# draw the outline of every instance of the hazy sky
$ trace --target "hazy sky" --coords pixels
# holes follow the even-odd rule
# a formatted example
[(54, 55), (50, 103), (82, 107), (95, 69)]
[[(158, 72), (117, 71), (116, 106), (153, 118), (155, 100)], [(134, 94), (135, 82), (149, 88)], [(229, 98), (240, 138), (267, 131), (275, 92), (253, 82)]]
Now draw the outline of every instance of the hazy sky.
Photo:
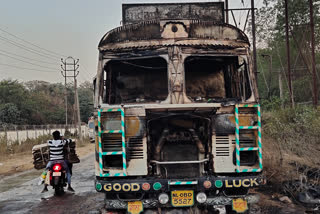
[[(40, 80), (51, 82), (64, 82), (60, 72), (60, 58), (66, 56), (72, 56), (79, 59), (80, 73), (78, 78), (80, 82), (87, 80), (91, 81), (96, 72), (98, 51), (97, 46), (99, 41), (106, 32), (120, 25), (121, 17), (121, 3), (180, 2), (209, 2), (205, 0), (200, 1), (192, 0), (173, 0), (169, 1), (157, 0), (68, 0), (0, 0), (1, 4), (0, 9), (0, 80), (5, 79), (18, 79), (19, 81)], [(229, 0), (230, 8), (243, 7), (242, 0)], [(242, 16), (241, 21), (245, 21), (246, 13), (237, 14), (237, 19)], [(250, 0), (244, 0), (245, 7), (250, 7)], [(263, 0), (256, 0), (258, 7)], [(8, 31), (10, 34), (3, 32)]]

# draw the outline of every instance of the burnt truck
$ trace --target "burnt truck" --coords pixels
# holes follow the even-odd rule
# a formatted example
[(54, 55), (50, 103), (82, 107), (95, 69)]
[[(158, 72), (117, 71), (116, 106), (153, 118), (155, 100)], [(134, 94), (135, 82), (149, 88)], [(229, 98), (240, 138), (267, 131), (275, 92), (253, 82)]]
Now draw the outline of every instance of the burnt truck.
[(213, 213), (217, 211), (238, 212), (248, 212), (249, 205), (258, 201), (258, 196), (248, 191), (265, 183), (262, 173), (261, 120), (260, 108), (255, 74), (253, 70), (249, 39), (243, 31), (225, 22), (224, 3), (220, 2), (207, 3), (133, 4), (123, 4), (122, 26), (115, 28), (104, 35), (99, 44), (99, 56), (97, 76), (94, 80), (95, 96), (95, 126), (96, 132), (95, 187), (97, 191), (105, 194), (105, 209), (111, 213)]

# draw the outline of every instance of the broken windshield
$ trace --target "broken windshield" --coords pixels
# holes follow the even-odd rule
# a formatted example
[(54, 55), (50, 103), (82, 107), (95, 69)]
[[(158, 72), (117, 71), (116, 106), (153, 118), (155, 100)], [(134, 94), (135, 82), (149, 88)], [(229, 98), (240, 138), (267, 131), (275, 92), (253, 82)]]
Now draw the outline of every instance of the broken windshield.
[(168, 95), (167, 62), (162, 58), (156, 57), (154, 58), (149, 58), (130, 60), (113, 60), (106, 64), (105, 69), (105, 75), (104, 88), (105, 86), (104, 102), (111, 104), (149, 102), (159, 102), (165, 100)]
[(186, 92), (187, 96), (194, 102), (218, 102), (224, 100), (247, 100), (251, 95), (251, 89), (247, 69), (247, 65), (244, 59), (238, 56), (226, 57), (190, 56), (185, 61), (185, 70)]

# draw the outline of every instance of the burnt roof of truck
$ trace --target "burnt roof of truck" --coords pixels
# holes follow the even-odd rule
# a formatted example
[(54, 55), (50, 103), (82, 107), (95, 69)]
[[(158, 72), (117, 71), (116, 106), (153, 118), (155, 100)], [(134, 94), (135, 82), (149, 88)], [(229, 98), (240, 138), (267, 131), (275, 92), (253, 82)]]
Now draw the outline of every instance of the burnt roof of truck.
[(134, 24), (146, 21), (153, 20), (163, 20), (182, 19), (186, 19), (190, 20), (193, 19), (207, 21), (213, 21), (217, 23), (224, 23), (224, 2), (191, 2), (187, 3), (160, 3), (124, 4), (122, 6), (122, 21), (123, 25), (130, 24)]
[(165, 21), (156, 20), (152, 21), (143, 22), (136, 24), (125, 25), (114, 29), (105, 34), (98, 46), (100, 51), (125, 49), (136, 48), (145, 48), (167, 46), (177, 45), (180, 46), (211, 46), (229, 48), (240, 48), (249, 46), (249, 41), (244, 32), (234, 26), (228, 24), (209, 21), (195, 20), (169, 20)]

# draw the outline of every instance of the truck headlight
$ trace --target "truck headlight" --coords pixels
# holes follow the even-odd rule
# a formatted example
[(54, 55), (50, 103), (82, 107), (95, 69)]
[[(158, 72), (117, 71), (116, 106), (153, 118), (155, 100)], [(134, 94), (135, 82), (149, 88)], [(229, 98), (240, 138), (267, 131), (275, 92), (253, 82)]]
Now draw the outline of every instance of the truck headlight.
[(201, 204), (206, 202), (207, 198), (206, 194), (202, 192), (201, 192), (197, 194), (196, 198), (197, 202)]
[(161, 193), (158, 197), (158, 199), (161, 204), (165, 204), (168, 203), (169, 199), (169, 198), (168, 194), (164, 193)]

